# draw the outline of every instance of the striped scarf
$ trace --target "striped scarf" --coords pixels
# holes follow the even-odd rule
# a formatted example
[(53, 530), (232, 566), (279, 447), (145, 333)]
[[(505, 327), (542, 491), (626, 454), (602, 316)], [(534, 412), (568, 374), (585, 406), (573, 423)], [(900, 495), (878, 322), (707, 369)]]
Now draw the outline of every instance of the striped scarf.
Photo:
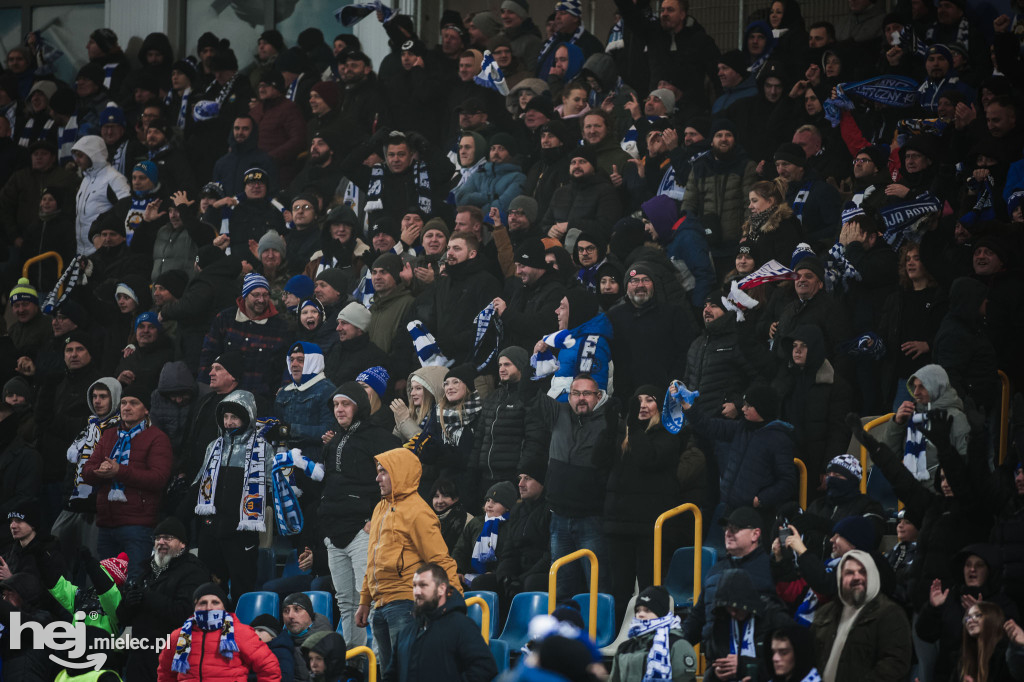
[(109, 428), (118, 424), (119, 414), (115, 413), (105, 419), (95, 416), (90, 417), (87, 425), (67, 450), (67, 458), (70, 463), (76, 465), (75, 478), (70, 500), (88, 499), (92, 492), (92, 486), (85, 483), (82, 474), (85, 462), (90, 458), (103, 432)]
[(504, 333), (503, 324), (500, 317), (495, 316), (494, 303), (489, 303), (475, 318), (476, 329), (474, 345), (471, 357), (476, 360), (489, 330), (493, 327), (492, 337), (494, 341), (493, 345), (485, 360), (476, 367), (477, 371), (483, 371), (492, 361), (500, 349)]
[(582, 36), (584, 32), (584, 28), (582, 23), (568, 40), (563, 40), (560, 34), (556, 33), (549, 38), (542, 47), (538, 56), (538, 67), (537, 72), (541, 78), (546, 78), (554, 57), (554, 53), (549, 54), (549, 51), (553, 45), (559, 42), (564, 42), (575, 45)]
[[(129, 464), (130, 457), (131, 441), (140, 433), (147, 428), (149, 420), (147, 418), (128, 430), (118, 428), (118, 438), (110, 455), (109, 459), (115, 461), (118, 465), (123, 467)], [(107, 499), (112, 502), (127, 502), (123, 483), (115, 479), (111, 479), (111, 484)]]
[[(266, 440), (260, 436), (258, 428), (254, 430), (246, 445), (246, 467), (239, 511), (240, 520), (236, 530), (247, 530), (266, 531), (264, 518), (266, 493), (265, 467), (267, 446)], [(205, 516), (211, 516), (217, 513), (215, 497), (224, 448), (224, 437), (220, 436), (213, 444), (202, 472), (195, 514)]]
[(192, 631), (195, 626), (204, 631), (211, 632), (219, 630), (221, 634), (218, 649), (219, 653), (227, 659), (232, 659), (234, 654), (239, 651), (234, 635), (234, 620), (231, 614), (222, 609), (203, 611), (196, 611), (183, 625), (180, 630), (171, 667), (174, 672), (181, 674), (189, 673), (190, 667), (189, 660), (192, 644)]
[(929, 427), (927, 413), (916, 413), (908, 420), (903, 463), (919, 482), (928, 480), (929, 476), (926, 454), (927, 440), (922, 430)]
[(53, 310), (64, 302), (80, 282), (85, 283), (87, 279), (86, 274), (88, 259), (80, 255), (75, 257), (62, 274), (53, 288), (43, 301), (41, 308), (45, 314), (52, 314)]
[(662, 617), (648, 620), (632, 619), (628, 632), (629, 638), (634, 638), (645, 634), (654, 630), (653, 642), (647, 657), (646, 670), (642, 682), (653, 682), (673, 679), (672, 672), (669, 635), (671, 630), (681, 628), (681, 622), (679, 616), (671, 613)]
[(489, 563), (495, 560), (498, 535), (501, 524), (508, 520), (510, 514), (507, 512), (499, 517), (486, 516), (480, 533), (476, 539), (471, 556), (471, 573), (466, 575), (467, 581), (471, 583), (473, 579), (479, 575), (487, 572)]
[[(421, 210), (428, 214), (432, 213), (431, 186), (428, 165), (422, 161), (418, 160), (412, 164), (411, 170), (418, 198), (417, 204)], [(385, 168), (384, 164), (376, 164), (371, 169), (371, 181), (367, 193), (367, 200), (363, 210), (367, 213), (379, 210), (383, 210), (384, 206), (382, 197)]]

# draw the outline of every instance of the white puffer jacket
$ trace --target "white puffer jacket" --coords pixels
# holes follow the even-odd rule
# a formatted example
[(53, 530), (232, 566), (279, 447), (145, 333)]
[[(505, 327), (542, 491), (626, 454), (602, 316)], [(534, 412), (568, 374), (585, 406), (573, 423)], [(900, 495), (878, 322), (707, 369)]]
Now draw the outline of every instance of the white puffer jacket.
[(131, 190), (126, 178), (108, 164), (106, 146), (101, 137), (93, 135), (87, 135), (78, 140), (72, 147), (72, 151), (80, 151), (88, 156), (92, 161), (92, 166), (83, 172), (83, 178), (76, 197), (76, 233), (78, 254), (91, 255), (95, 249), (89, 237), (90, 228), (98, 216), (110, 209), (117, 200), (128, 196)]

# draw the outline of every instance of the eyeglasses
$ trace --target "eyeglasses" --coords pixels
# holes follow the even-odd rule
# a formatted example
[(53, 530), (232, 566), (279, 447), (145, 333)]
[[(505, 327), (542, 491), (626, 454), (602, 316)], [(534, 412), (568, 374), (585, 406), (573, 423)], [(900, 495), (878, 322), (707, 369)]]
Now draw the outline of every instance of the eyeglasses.
[(860, 165), (869, 163), (873, 163), (871, 159), (861, 158), (855, 158), (852, 162), (853, 165)]
[(508, 216), (519, 216), (521, 217), (526, 215), (525, 210), (521, 209), (508, 209)]
[(298, 205), (293, 206), (293, 211), (308, 211), (313, 209), (312, 205), (308, 204), (304, 204)]
[(983, 614), (979, 613), (967, 613), (963, 619), (964, 623), (975, 621), (979, 621), (983, 619)]
[(592, 253), (597, 251), (597, 248), (594, 244), (589, 246), (577, 246), (576, 248), (577, 252), (582, 253)]
[(652, 280), (648, 277), (633, 277), (629, 279), (629, 284), (645, 284), (647, 285), (652, 284)]
[(156, 542), (162, 541), (163, 542), (168, 542), (176, 539), (175, 536), (164, 534), (159, 535), (154, 535), (152, 539)]
[(586, 398), (595, 397), (599, 395), (601, 391), (584, 391), (572, 390), (570, 392), (570, 396), (575, 398), (579, 398), (583, 397)]

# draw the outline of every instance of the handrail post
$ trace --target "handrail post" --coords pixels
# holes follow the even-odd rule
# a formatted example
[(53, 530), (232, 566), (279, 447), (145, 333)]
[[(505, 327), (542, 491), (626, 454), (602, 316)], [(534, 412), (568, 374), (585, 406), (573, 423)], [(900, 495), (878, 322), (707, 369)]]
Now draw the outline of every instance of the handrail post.
[(366, 655), (368, 660), (368, 673), (367, 678), (368, 682), (376, 682), (377, 676), (377, 664), (376, 657), (372, 650), (366, 646), (358, 646), (346, 651), (346, 661), (361, 655)]
[(998, 461), (1000, 466), (1004, 463), (1008, 449), (1009, 431), (1010, 395), (1010, 383), (1008, 375), (1001, 370), (997, 370), (1001, 382), (1000, 423)]
[(485, 642), (489, 645), (490, 619), (490, 613), (488, 603), (482, 597), (476, 596), (464, 599), (467, 607), (474, 604), (480, 606), (482, 614), (481, 633)]
[[(867, 491), (867, 449), (861, 444), (860, 451), (860, 462), (862, 469), (862, 478), (860, 484), (860, 492), (865, 495)], [(894, 417), (894, 413), (887, 414), (873, 419), (863, 426), (864, 431), (869, 431), (887, 422)]]
[[(59, 252), (51, 250), (36, 255), (26, 260), (22, 268), (22, 277), (28, 277), (28, 273), (32, 265), (44, 260), (53, 259), (57, 260), (57, 266), (58, 278), (64, 273), (64, 266), (63, 259)], [(63, 285), (61, 285), (58, 295), (63, 294)]]
[(598, 586), (598, 561), (594, 552), (588, 549), (580, 549), (557, 559), (553, 562), (549, 572), (548, 613), (553, 613), (556, 603), (557, 573), (560, 568), (574, 561), (584, 558), (589, 560), (591, 569), (590, 576), (589, 635), (592, 641), (596, 642)]
[(794, 458), (794, 463), (797, 467), (799, 471), (799, 500), (800, 508), (806, 511), (807, 507), (808, 481), (808, 475), (806, 466), (802, 460), (798, 458)]
[(694, 581), (693, 598), (695, 604), (700, 593), (701, 581), (702, 541), (702, 516), (699, 507), (692, 503), (685, 503), (663, 513), (656, 520), (654, 528), (654, 585), (661, 585), (662, 581), (661, 569), (663, 524), (670, 518), (691, 511), (694, 515)]

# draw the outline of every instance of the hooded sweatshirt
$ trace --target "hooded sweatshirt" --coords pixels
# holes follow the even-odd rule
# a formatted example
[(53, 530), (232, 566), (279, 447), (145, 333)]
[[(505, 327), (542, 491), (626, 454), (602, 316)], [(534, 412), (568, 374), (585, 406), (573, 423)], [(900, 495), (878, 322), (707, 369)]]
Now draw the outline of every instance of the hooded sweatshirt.
[(84, 255), (91, 255), (96, 250), (89, 238), (90, 229), (97, 218), (104, 212), (110, 209), (117, 200), (127, 197), (132, 193), (127, 180), (108, 163), (106, 146), (101, 137), (94, 135), (87, 135), (78, 140), (72, 147), (72, 151), (80, 151), (91, 159), (92, 165), (83, 172), (83, 177), (76, 196), (76, 233), (78, 252)]
[[(843, 605), (839, 624), (831, 650), (823, 671), (823, 681), (832, 682), (836, 679), (836, 673), (845, 644), (851, 630), (854, 626), (857, 618), (864, 606), (875, 599), (878, 595), (880, 587), (880, 580), (874, 561), (868, 553), (860, 550), (851, 550), (843, 556), (836, 571), (836, 577), (839, 599)], [(844, 566), (850, 559), (855, 559), (864, 567), (866, 574), (866, 591), (865, 600), (862, 605), (857, 606), (849, 602), (845, 595), (842, 587)]]
[(413, 600), (412, 579), (416, 570), (426, 562), (438, 563), (447, 573), (452, 587), (461, 591), (455, 562), (448, 554), (437, 517), (432, 509), (417, 493), (422, 468), (418, 459), (412, 452), (403, 448), (397, 448), (378, 455), (374, 459), (389, 475), (392, 490), (377, 503), (371, 519), (370, 536), (367, 567), (360, 595), (360, 607), (374, 603), (377, 608), (398, 600)]

